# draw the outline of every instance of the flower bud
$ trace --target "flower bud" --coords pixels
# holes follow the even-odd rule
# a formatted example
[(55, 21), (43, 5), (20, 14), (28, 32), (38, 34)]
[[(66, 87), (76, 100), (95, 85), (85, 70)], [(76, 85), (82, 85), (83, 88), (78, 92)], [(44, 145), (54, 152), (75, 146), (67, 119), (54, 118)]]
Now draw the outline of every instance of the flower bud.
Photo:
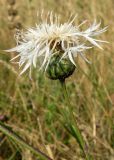
[(54, 55), (51, 59), (46, 71), (47, 73), (48, 78), (49, 78), (54, 80), (59, 79), (59, 80), (64, 79), (68, 77), (73, 73), (75, 69), (75, 65), (67, 58), (64, 58), (60, 60), (61, 56), (57, 54), (58, 55)]

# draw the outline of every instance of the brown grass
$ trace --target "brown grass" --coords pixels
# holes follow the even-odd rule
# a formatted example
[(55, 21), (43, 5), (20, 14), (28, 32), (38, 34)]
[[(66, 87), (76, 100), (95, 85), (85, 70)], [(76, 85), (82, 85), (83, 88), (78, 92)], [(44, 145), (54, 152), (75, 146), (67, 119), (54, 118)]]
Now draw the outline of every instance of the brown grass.
[[(40, 18), (36, 16), (37, 12), (41, 12), (43, 8), (46, 14), (48, 11), (52, 10), (61, 16), (61, 21), (67, 21), (70, 13), (77, 13), (78, 17), (75, 23), (78, 24), (87, 18), (88, 23), (93, 21), (95, 18), (102, 21), (102, 26), (109, 25), (108, 31), (102, 35), (102, 39), (109, 41), (111, 43), (103, 45), (104, 51), (101, 51), (95, 48), (88, 53), (88, 58), (92, 61), (92, 65), (87, 64), (81, 60), (78, 60), (79, 67), (73, 76), (68, 79), (67, 86), (70, 94), (71, 104), (74, 108), (76, 117), (84, 138), (88, 145), (90, 154), (92, 154), (95, 160), (114, 160), (114, 93), (114, 56), (113, 52), (114, 48), (114, 4), (113, 0), (103, 1), (105, 0), (55, 0), (19, 0), (11, 7), (9, 4), (8, 0), (0, 0), (0, 75), (0, 115), (7, 117), (7, 123), (18, 133), (31, 144), (39, 148), (55, 160), (80, 160), (84, 159), (80, 152), (79, 146), (75, 141), (64, 129), (57, 118), (58, 110), (64, 103), (61, 97), (61, 90), (58, 82), (49, 80), (40, 73), (36, 74), (34, 70), (32, 81), (28, 79), (28, 74), (18, 78), (19, 69), (15, 64), (11, 64), (9, 60), (13, 55), (4, 52), (3, 50), (15, 46), (14, 33), (18, 23), (24, 28), (33, 26), (40, 21)], [(23, 158), (25, 160), (35, 160), (35, 157), (27, 150), (18, 148), (19, 146), (6, 137), (1, 138), (4, 134), (0, 133), (0, 155), (0, 160), (10, 160), (12, 155), (12, 160), (18, 160)], [(9, 17), (8, 8), (16, 10), (18, 14), (14, 18)], [(9, 147), (9, 152), (7, 151)]]

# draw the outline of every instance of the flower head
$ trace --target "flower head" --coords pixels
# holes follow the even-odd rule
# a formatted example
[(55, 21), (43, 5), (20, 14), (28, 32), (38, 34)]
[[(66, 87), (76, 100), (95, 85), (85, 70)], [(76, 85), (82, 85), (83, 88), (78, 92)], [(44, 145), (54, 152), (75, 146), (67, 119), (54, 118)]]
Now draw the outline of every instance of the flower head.
[[(17, 46), (11, 49), (5, 51), (12, 52), (16, 51), (19, 54), (11, 60), (13, 60), (19, 57), (20, 57), (19, 62), (18, 61), (20, 67), (24, 66), (23, 67), (21, 74), (25, 72), (27, 69), (32, 67), (32, 66), (36, 67), (37, 66), (37, 62), (40, 61), (41, 63), (39, 70), (44, 68), (46, 70), (49, 64), (52, 57), (56, 54), (60, 54), (60, 61), (65, 58), (69, 59), (73, 65), (77, 65), (75, 63), (75, 56), (76, 58), (79, 54), (83, 59), (87, 61), (86, 57), (84, 56), (84, 52), (88, 49), (93, 48), (91, 47), (95, 46), (101, 49), (100, 43), (105, 42), (107, 42), (94, 38), (96, 37), (107, 30), (107, 27), (103, 28), (104, 29), (99, 29), (101, 23), (96, 24), (96, 21), (87, 29), (83, 31), (80, 30), (80, 27), (85, 21), (81, 24), (77, 26), (74, 26), (73, 23), (76, 17), (75, 17), (71, 20), (70, 21), (63, 24), (60, 23), (59, 20), (58, 16), (54, 16), (51, 11), (46, 20), (41, 23), (34, 28), (30, 28), (25, 32), (20, 32), (16, 34), (16, 36)], [(88, 41), (91, 45), (88, 46)], [(49, 22), (47, 22), (48, 20), (49, 18)]]

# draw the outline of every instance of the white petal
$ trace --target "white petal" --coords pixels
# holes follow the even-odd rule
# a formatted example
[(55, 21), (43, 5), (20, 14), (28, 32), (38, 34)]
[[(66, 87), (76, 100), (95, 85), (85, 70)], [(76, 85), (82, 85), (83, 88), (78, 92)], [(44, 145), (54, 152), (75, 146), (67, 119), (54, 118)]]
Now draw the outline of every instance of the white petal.
[(71, 51), (69, 51), (68, 54), (70, 61), (76, 66), (75, 62), (74, 61)]
[(19, 74), (21, 75), (30, 67), (31, 63), (29, 61), (24, 67), (21, 73)]
[(96, 41), (95, 43), (95, 39), (85, 36), (87, 37), (84, 37), (94, 45), (103, 50), (103, 49)]
[(83, 53), (80, 53), (80, 55), (86, 62), (91, 64), (91, 62), (85, 57)]
[(10, 61), (12, 61), (20, 56), (19, 53), (18, 55), (11, 59)]
[(42, 65), (41, 64), (40, 71), (42, 69), (48, 60), (49, 59), (50, 51), (48, 47), (47, 50), (48, 51), (46, 51), (44, 59)]

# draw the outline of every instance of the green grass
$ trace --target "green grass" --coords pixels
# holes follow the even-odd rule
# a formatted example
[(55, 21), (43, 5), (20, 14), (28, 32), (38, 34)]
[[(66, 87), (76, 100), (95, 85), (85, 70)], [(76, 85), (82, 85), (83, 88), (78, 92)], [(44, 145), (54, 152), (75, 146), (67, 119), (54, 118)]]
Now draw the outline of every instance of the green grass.
[[(42, 1), (38, 0), (19, 0), (15, 6), (18, 11), (18, 15), (14, 23), (20, 21), (23, 27), (29, 26), (27, 27), (35, 26), (33, 25), (41, 20), (36, 17), (36, 12), (44, 8), (46, 13), (48, 10), (52, 10), (59, 14), (60, 14), (62, 21), (67, 21), (70, 13), (77, 13), (78, 17), (76, 21), (76, 24), (81, 22), (86, 19), (91, 22), (95, 19), (102, 21), (102, 26), (109, 25), (108, 31), (102, 35), (102, 39), (109, 41), (111, 43), (103, 45), (104, 51), (99, 50), (96, 48), (88, 51), (87, 56), (92, 62), (92, 64), (87, 64), (80, 59), (77, 59), (78, 67), (72, 77), (68, 79), (66, 84), (69, 94), (71, 105), (74, 111), (75, 117), (84, 139), (87, 144), (87, 148), (95, 160), (113, 160), (114, 154), (114, 66), (113, 64), (114, 56), (113, 52), (114, 48), (114, 36), (113, 0), (104, 1), (102, 0), (82, 0), (84, 1), (76, 0), (61, 1), (47, 0)], [(10, 58), (14, 56), (9, 53), (6, 53), (2, 50), (13, 47), (15, 45), (15, 41), (13, 37), (15, 30), (10, 30), (10, 25), (8, 17), (8, 2), (0, 0), (1, 9), (0, 12), (0, 83), (0, 115), (7, 117), (7, 122), (5, 118), (3, 119), (13, 130), (30, 144), (36, 148), (38, 148), (46, 154), (56, 160), (82, 160), (84, 157), (80, 149), (78, 144), (73, 137), (65, 129), (60, 122), (59, 115), (59, 110), (64, 108), (66, 104), (61, 93), (61, 87), (58, 81), (51, 81), (44, 75), (34, 70), (32, 74), (32, 81), (28, 77), (28, 73), (18, 78), (19, 71), (18, 66), (10, 62)], [(23, 148), (0, 132), (0, 160), (18, 160), (22, 159), (27, 160), (33, 160), (37, 159), (31, 152), (24, 148)]]

